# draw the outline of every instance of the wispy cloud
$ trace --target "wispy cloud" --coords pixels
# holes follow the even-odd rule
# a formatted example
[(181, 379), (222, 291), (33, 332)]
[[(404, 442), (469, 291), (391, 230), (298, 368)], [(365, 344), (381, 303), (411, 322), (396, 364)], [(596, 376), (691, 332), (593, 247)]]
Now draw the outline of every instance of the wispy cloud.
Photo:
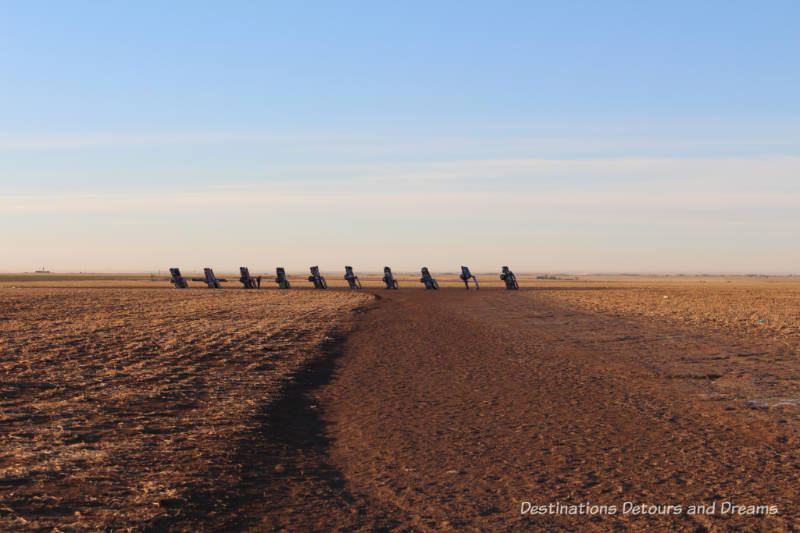
[(800, 157), (780, 156), (782, 157), (724, 158), (675, 158), (671, 157), (651, 158), (561, 159), (522, 158), (512, 159), (487, 159), (392, 165), (373, 165), (355, 171), (363, 181), (381, 181), (390, 180), (424, 182), (437, 181), (498, 180), (517, 178), (534, 183), (544, 181), (561, 181), (581, 183), (604, 182), (636, 182), (648, 187), (653, 181), (692, 182), (693, 187), (709, 184), (727, 184), (734, 186), (749, 183), (793, 184), (800, 169)]
[(35, 150), (103, 148), (174, 145), (213, 144), (225, 144), (251, 142), (266, 142), (284, 140), (285, 136), (262, 133), (208, 132), (177, 132), (151, 133), (145, 132), (124, 134), (120, 133), (63, 133), (51, 134), (11, 133), (0, 133), (0, 150)]
[(725, 134), (718, 132), (665, 131), (661, 133), (652, 131), (641, 132), (637, 134), (601, 131), (580, 133), (527, 135), (518, 131), (494, 132), (487, 136), (481, 129), (463, 135), (448, 133), (420, 132), (376, 132), (368, 136), (329, 129), (286, 131), (235, 131), (213, 130), (204, 131), (114, 132), (24, 132), (0, 131), (0, 151), (32, 151), (102, 150), (122, 148), (177, 146), (228, 146), (258, 144), (287, 146), (323, 157), (332, 156), (372, 157), (376, 155), (413, 157), (428, 154), (486, 154), (495, 157), (536, 157), (661, 156), (695, 154), (778, 154), (799, 155), (800, 133), (796, 128), (763, 131), (749, 137), (747, 128)]
[[(369, 212), (379, 209), (417, 211), (420, 207), (450, 210), (479, 208), (570, 207), (611, 209), (622, 208), (716, 208), (784, 206), (797, 206), (800, 199), (800, 157), (773, 157), (769, 158), (632, 158), (577, 160), (531, 159), (503, 159), (431, 162), (412, 164), (301, 166), (296, 171), (305, 176), (326, 172), (335, 178), (322, 187), (310, 187), (306, 181), (289, 179), (276, 183), (165, 191), (161, 189), (137, 189), (125, 194), (107, 191), (87, 192), (57, 192), (46, 194), (6, 194), (0, 197), (0, 213), (158, 212), (223, 211), (236, 209), (313, 210), (351, 210)], [(291, 168), (283, 167), (278, 174), (291, 177)]]
[(681, 192), (649, 194), (637, 192), (614, 191), (604, 192), (545, 192), (537, 194), (516, 194), (512, 192), (470, 193), (344, 193), (287, 193), (210, 191), (185, 193), (181, 192), (136, 194), (94, 194), (8, 195), (0, 198), (0, 213), (34, 214), (99, 213), (122, 214), (157, 213), (224, 213), (234, 211), (267, 209), (284, 212), (329, 211), (381, 214), (404, 212), (409, 213), (425, 213), (431, 217), (446, 213), (497, 210), (498, 215), (517, 213), (533, 208), (546, 210), (573, 208), (613, 211), (623, 209), (716, 209), (787, 207), (800, 207), (800, 194), (763, 193), (753, 194), (734, 192), (704, 193)]

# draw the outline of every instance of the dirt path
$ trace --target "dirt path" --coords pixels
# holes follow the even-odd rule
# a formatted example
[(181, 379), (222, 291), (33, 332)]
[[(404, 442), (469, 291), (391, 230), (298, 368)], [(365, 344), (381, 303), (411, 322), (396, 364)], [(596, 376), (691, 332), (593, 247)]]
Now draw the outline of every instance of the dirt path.
[[(423, 530), (612, 530), (647, 527), (668, 530), (790, 530), (799, 518), (798, 412), (753, 410), (742, 399), (714, 394), (718, 354), (738, 352), (747, 347), (746, 339), (709, 338), (651, 323), (612, 319), (547, 305), (532, 292), (442, 290), (437, 293), (418, 291), (383, 293), (380, 304), (359, 317), (359, 330), (346, 341), (332, 376), (306, 383), (306, 391), (285, 406), (283, 424), (272, 424), (273, 436), (290, 433), (295, 439), (282, 438), (279, 452), (264, 449), (270, 486), (263, 499), (240, 511), (263, 516), (256, 529), (325, 530), (329, 528)], [(547, 503), (616, 505), (619, 514), (608, 516), (520, 516), (521, 502)], [(622, 505), (627, 503), (683, 506), (680, 515), (622, 516)], [(764, 517), (720, 513), (726, 500), (738, 505), (776, 505), (780, 514)], [(687, 515), (688, 505), (716, 502), (715, 515)], [(264, 486), (264, 477), (252, 480), (253, 486)]]

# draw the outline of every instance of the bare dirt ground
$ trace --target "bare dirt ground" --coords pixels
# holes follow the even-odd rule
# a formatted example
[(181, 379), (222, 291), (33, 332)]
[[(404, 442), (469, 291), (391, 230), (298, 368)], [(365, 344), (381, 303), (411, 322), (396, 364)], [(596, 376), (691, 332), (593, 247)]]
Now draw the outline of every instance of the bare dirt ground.
[[(262, 527), (296, 530), (362, 526), (422, 530), (609, 530), (654, 528), (664, 530), (792, 530), (800, 516), (799, 405), (791, 402), (751, 405), (751, 399), (770, 397), (798, 398), (797, 356), (780, 343), (744, 336), (710, 336), (695, 328), (681, 328), (647, 319), (623, 319), (553, 305), (540, 291), (410, 292), (387, 295), (345, 345), (332, 382), (310, 394), (310, 401), (321, 406), (323, 427), (316, 452), (335, 478), (318, 480), (290, 474), (289, 490), (273, 495)], [(625, 501), (648, 504), (717, 504), (718, 514), (691, 516), (520, 516), (523, 500), (542, 505), (552, 502), (622, 505)], [(740, 505), (776, 504), (778, 515), (762, 517), (718, 513), (723, 500)], [(337, 499), (296, 498), (296, 494), (312, 494), (321, 487), (335, 492)], [(301, 446), (304, 463), (309, 461), (308, 446)]]
[[(793, 531), (800, 517), (800, 384), (795, 319), (800, 300), (796, 288), (718, 283), (709, 289), (686, 284), (553, 283), (517, 292), (500, 290), (378, 291), (379, 301), (333, 290), (324, 296), (309, 292), (192, 291), (189, 300), (210, 316), (193, 344), (179, 340), (195, 331), (188, 312), (174, 310), (179, 291), (156, 291), (156, 308), (131, 307), (126, 316), (159, 315), (157, 339), (173, 339), (173, 344), (152, 340), (147, 356), (134, 356), (129, 335), (144, 344), (145, 330), (124, 334), (125, 321), (94, 332), (91, 325), (123, 311), (110, 302), (105, 311), (86, 312), (98, 303), (89, 295), (63, 312), (84, 318), (55, 321), (55, 330), (18, 324), (2, 337), (3, 451), (0, 483), (0, 527), (81, 529), (90, 525), (193, 531), (463, 530), (472, 531), (536, 530)], [(291, 321), (260, 325), (278, 336), (231, 333), (239, 306), (254, 296), (266, 310), (280, 303)], [(524, 501), (537, 505), (586, 503), (617, 506), (613, 516), (520, 515)], [(621, 513), (624, 503), (683, 506), (681, 514), (641, 516)], [(777, 515), (755, 516), (721, 512), (723, 503), (776, 506)], [(18, 317), (49, 304), (2, 293)], [(714, 515), (687, 515), (688, 505), (717, 502)], [(173, 315), (189, 322), (177, 337), (170, 330)], [(105, 353), (102, 366), (76, 353)], [(115, 357), (124, 361), (121, 377), (109, 370)], [(88, 346), (79, 344), (87, 333), (104, 341)], [(122, 396), (105, 395), (106, 382)], [(293, 311), (295, 297), (306, 307)], [(173, 372), (185, 373), (170, 386)], [(271, 365), (292, 361), (279, 371)]]
[[(574, 283), (566, 285), (562, 288), (579, 290), (557, 290), (547, 291), (546, 297), (570, 306), (604, 314), (612, 313), (622, 317), (636, 317), (666, 320), (676, 325), (691, 325), (724, 333), (767, 336), (781, 340), (796, 349), (800, 346), (800, 282), (783, 279), (773, 281), (719, 279), (708, 281), (681, 282), (660, 280), (643, 283), (621, 282), (615, 283), (589, 282), (582, 285)], [(543, 289), (553, 287), (539, 286)]]
[(350, 327), (351, 311), (369, 297), (342, 292), (318, 293), (303, 291), (287, 294), (276, 291), (176, 291), (169, 289), (60, 289), (32, 288), (0, 290), (0, 530), (91, 531), (101, 529), (160, 528), (176, 515), (190, 514), (196, 505), (224, 512), (229, 487), (238, 483), (242, 466), (237, 457), (238, 441), (249, 440), (261, 424), (258, 417), (309, 360), (327, 352), (335, 338)]

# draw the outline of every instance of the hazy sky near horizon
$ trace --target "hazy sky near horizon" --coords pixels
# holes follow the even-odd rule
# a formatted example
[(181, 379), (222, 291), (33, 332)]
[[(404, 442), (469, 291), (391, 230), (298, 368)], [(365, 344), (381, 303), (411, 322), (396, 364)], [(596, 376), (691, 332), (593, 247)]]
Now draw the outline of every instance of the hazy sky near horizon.
[(362, 270), (431, 268), (452, 271), (467, 263), (474, 271), (495, 270), (507, 263), (516, 271), (800, 273), (800, 5), (796, 2), (173, 2), (0, 2), (0, 271), (28, 271), (42, 266), (59, 271), (154, 271), (176, 265), (192, 271), (209, 265), (226, 272), (248, 264), (252, 271), (301, 270), (314, 263), (333, 273), (349, 263)]

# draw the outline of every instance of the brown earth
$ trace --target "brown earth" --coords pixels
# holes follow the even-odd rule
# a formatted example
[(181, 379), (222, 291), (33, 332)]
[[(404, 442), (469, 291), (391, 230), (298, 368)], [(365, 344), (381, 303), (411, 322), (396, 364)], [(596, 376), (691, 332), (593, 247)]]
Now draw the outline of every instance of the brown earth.
[[(308, 393), (310, 405), (319, 406), (316, 445), (298, 445), (296, 462), (284, 448), (280, 465), (299, 464), (301, 472), (315, 471), (314, 464), (324, 465), (325, 477), (307, 476), (285, 467), (269, 484), (269, 502), (257, 507), (265, 518), (254, 529), (327, 530), (334, 527), (496, 531), (531, 529), (605, 531), (623, 529), (792, 531), (800, 516), (800, 471), (797, 356), (780, 344), (733, 336), (706, 336), (702, 331), (637, 319), (623, 320), (553, 305), (538, 291), (442, 291), (438, 293), (393, 292), (364, 317), (357, 332), (346, 341), (331, 383)], [(680, 516), (520, 516), (522, 501), (543, 505), (553, 502), (616, 505), (620, 511), (625, 502), (683, 506)], [(777, 516), (721, 515), (721, 503), (777, 505)], [(714, 516), (685, 514), (689, 505), (718, 503)], [(784, 397), (785, 402), (749, 403), (762, 398)]]
[(241, 465), (237, 458), (238, 442), (247, 441), (260, 426), (259, 416), (266, 406), (280, 399), (283, 388), (308, 363), (335, 344), (335, 338), (349, 328), (350, 312), (369, 297), (345, 292), (316, 293), (304, 290), (289, 294), (273, 291), (177, 291), (169, 289), (84, 289), (25, 288), (0, 290), (0, 530), (83, 531), (160, 528), (164, 521), (201, 504), (223, 513), (230, 488), (239, 482)]
[[(221, 443), (207, 438), (184, 443), (171, 461), (167, 442), (156, 467), (183, 475), (205, 456), (207, 461), (176, 499), (159, 500), (158, 513), (132, 521), (143, 486), (131, 484), (110, 525), (132, 524), (135, 529), (291, 531), (368, 530), (526, 530), (793, 531), (800, 518), (800, 376), (791, 318), (781, 318), (789, 328), (727, 322), (723, 314), (764, 299), (751, 293), (732, 306), (713, 308), (725, 327), (709, 327), (708, 321), (677, 319), (669, 313), (643, 313), (650, 294), (640, 301), (624, 291), (614, 301), (612, 289), (582, 286), (516, 291), (499, 290), (379, 291), (380, 299), (362, 304), (343, 320), (335, 321), (327, 342), (301, 344), (302, 335), (290, 338), (285, 346), (317, 350), (317, 357), (302, 357), (278, 395), (257, 389), (231, 396), (218, 416), (239, 423)], [(12, 526), (17, 519), (78, 528), (64, 517), (74, 504), (45, 484), (35, 485), (28, 478), (0, 478), (0, 517)], [(81, 477), (79, 462), (55, 484), (69, 482), (74, 490), (92, 486), (101, 500), (124, 475), (141, 476), (146, 464), (119, 456), (106, 462), (116, 468), (104, 485)], [(521, 502), (612, 505), (620, 511), (615, 516), (521, 515)], [(637, 516), (621, 513), (624, 502), (682, 506), (681, 514)], [(256, 347), (245, 334), (234, 347), (244, 363), (256, 365), (270, 348), (266, 341)], [(723, 501), (741, 505), (774, 505), (778, 514), (757, 516), (722, 513)], [(222, 360), (220, 366), (191, 368), (209, 380), (219, 371), (232, 383), (242, 370)], [(206, 425), (184, 416), (182, 426), (168, 427), (173, 440)], [(120, 419), (150, 417), (167, 425), (169, 419), (136, 407)], [(688, 505), (717, 503), (714, 515), (688, 515)], [(221, 291), (205, 304), (209, 313), (235, 291)], [(17, 437), (25, 440), (33, 420), (21, 420)], [(790, 317), (795, 300), (785, 300), (781, 317)], [(134, 427), (119, 434), (135, 436), (146, 432)], [(353, 302), (333, 306), (331, 318)], [(219, 309), (219, 319), (231, 315), (231, 306)], [(303, 320), (293, 320), (285, 329), (292, 332)], [(290, 298), (302, 298), (311, 291), (294, 291)], [(213, 401), (201, 413), (214, 416)], [(5, 454), (5, 464), (23, 451)], [(106, 413), (109, 424), (119, 415)]]

